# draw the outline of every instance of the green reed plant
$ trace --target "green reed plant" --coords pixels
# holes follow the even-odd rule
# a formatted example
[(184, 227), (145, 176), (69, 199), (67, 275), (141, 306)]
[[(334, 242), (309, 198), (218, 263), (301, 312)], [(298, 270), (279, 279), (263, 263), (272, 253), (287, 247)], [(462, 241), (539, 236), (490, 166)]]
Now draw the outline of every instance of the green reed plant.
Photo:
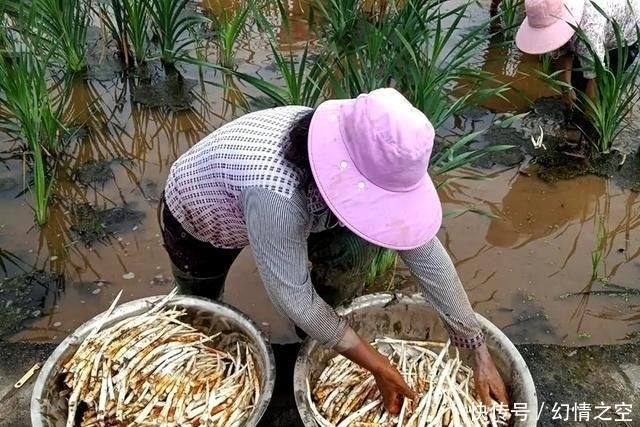
[(215, 28), (215, 41), (218, 47), (218, 60), (221, 66), (230, 69), (235, 69), (234, 61), (235, 59), (235, 46), (245, 27), (251, 8), (250, 3), (244, 3), (239, 10), (230, 11), (226, 8), (222, 8), (222, 15), (212, 18)]
[(346, 52), (358, 47), (358, 43), (354, 40), (354, 36), (358, 33), (358, 28), (361, 23), (365, 22), (369, 22), (370, 16), (361, 8), (362, 4), (362, 0), (311, 0), (309, 5), (311, 9), (311, 21), (317, 12), (320, 21), (319, 36), (335, 51), (342, 53)]
[(540, 65), (542, 73), (546, 74), (548, 75), (552, 73), (552, 67), (553, 59), (552, 55), (548, 54), (544, 54), (540, 55)]
[[(290, 50), (285, 53), (281, 52), (277, 45), (277, 36), (272, 25), (263, 11), (267, 9), (259, 2), (249, 0), (248, 5), (249, 10), (259, 32), (265, 36), (278, 72), (280, 83), (276, 83), (263, 79), (256, 75), (242, 72), (227, 67), (220, 67), (224, 72), (232, 74), (267, 98), (270, 104), (281, 106), (294, 104), (313, 107), (320, 102), (328, 77), (324, 62), (321, 56), (311, 59), (310, 44), (306, 43), (300, 55), (296, 55)], [(290, 30), (290, 23), (282, 5), (278, 1), (282, 24), (286, 32)], [(256, 96), (250, 94), (245, 91), (245, 95), (251, 99), (257, 100)]]
[(149, 10), (146, 1), (140, 0), (110, 0), (110, 3), (99, 4), (96, 6), (102, 21), (110, 32), (116, 44), (122, 60), (127, 68), (135, 64), (139, 66), (143, 65), (146, 61), (149, 53), (150, 35), (150, 31)]
[[(298, 61), (291, 51), (286, 55), (282, 54), (270, 41), (270, 48), (280, 74), (281, 86), (247, 73), (233, 72), (237, 77), (268, 98), (271, 103), (278, 106), (295, 105), (315, 106), (320, 102), (323, 92), (324, 83), (327, 79), (322, 64), (309, 60), (309, 46), (306, 45)], [(255, 98), (247, 93), (248, 98)]]
[(503, 27), (503, 32), (509, 39), (513, 39), (515, 32), (520, 24), (521, 12), (523, 8), (524, 0), (501, 0), (499, 7), (499, 12)]
[[(328, 52), (329, 63), (326, 75), (328, 79), (331, 95), (340, 98), (349, 98), (376, 88), (390, 86), (393, 80), (392, 64), (380, 65), (385, 63), (390, 54), (387, 35), (383, 29), (370, 22), (364, 21), (358, 25), (362, 34), (366, 34), (366, 38), (358, 48), (354, 46), (348, 51), (338, 44), (328, 44), (329, 49), (338, 49)], [(333, 69), (333, 74), (328, 70)]]
[(47, 83), (47, 73), (48, 57), (39, 57), (40, 47), (27, 42), (21, 47), (11, 44), (11, 37), (3, 37), (5, 42), (11, 49), (12, 56), (0, 55), (0, 104), (8, 116), (3, 115), (1, 119), (19, 125), (4, 127), (9, 131), (14, 130), (18, 138), (25, 142), (27, 149), (25, 153), (31, 167), (34, 182), (27, 185), (35, 200), (35, 212), (37, 223), (41, 226), (47, 222), (49, 201), (53, 182), (53, 170), (55, 166), (55, 157), (61, 150), (60, 143), (63, 127), (61, 122), (63, 101), (56, 107), (49, 96), (50, 88)]
[(154, 35), (154, 39), (158, 44), (160, 52), (160, 58), (165, 66), (172, 66), (185, 55), (185, 50), (194, 42), (189, 36), (192, 29), (202, 24), (210, 24), (210, 20), (201, 14), (189, 8), (190, 0), (150, 0), (148, 4), (149, 6), (149, 15), (152, 25), (152, 31)]
[[(336, 58), (327, 67), (331, 93), (339, 97), (353, 97), (381, 86), (393, 85), (430, 118), (436, 129), (468, 106), (496, 96), (503, 97), (509, 85), (499, 83), (491, 73), (480, 69), (477, 63), (477, 56), (485, 44), (489, 30), (489, 20), (473, 28), (465, 19), (470, 6), (468, 2), (452, 7), (445, 7), (445, 3), (407, 0), (400, 5), (391, 0), (386, 13), (373, 22), (369, 21), (364, 13), (358, 21), (358, 31), (352, 38), (352, 47), (346, 51), (332, 42), (326, 44), (330, 58)], [(331, 21), (335, 17), (330, 10), (330, 15), (321, 17), (320, 21)]]
[(124, 11), (120, 0), (111, 0), (110, 4), (104, 2), (94, 6), (96, 11), (100, 17), (101, 22), (109, 31), (116, 44), (117, 53), (125, 67), (126, 70), (134, 63), (134, 59), (131, 53), (126, 27), (126, 20)]
[(602, 215), (598, 215), (595, 217), (596, 223), (596, 235), (595, 246), (591, 253), (592, 269), (592, 273), (591, 277), (593, 281), (594, 280), (598, 279), (598, 271), (600, 266), (602, 262), (605, 245), (606, 232), (604, 222), (604, 218)]
[[(597, 87), (595, 99), (590, 99), (586, 93), (580, 91), (576, 93), (581, 102), (581, 110), (588, 119), (596, 137), (592, 144), (597, 153), (604, 154), (609, 153), (617, 137), (625, 128), (629, 126), (628, 117), (634, 106), (640, 99), (640, 89), (638, 85), (637, 78), (640, 73), (640, 61), (636, 60), (625, 69), (629, 48), (624, 38), (620, 25), (616, 22), (607, 17), (613, 29), (617, 46), (617, 58), (611, 58), (608, 51), (606, 52), (604, 61), (599, 58), (594, 48), (580, 27), (576, 29), (577, 36), (588, 47), (593, 65), (592, 69), (595, 73)], [(606, 16), (605, 12), (596, 4), (593, 5), (602, 14)], [(640, 31), (635, 32), (640, 40)]]
[[(387, 272), (396, 268), (398, 259), (398, 255), (397, 251), (389, 250), (382, 248), (378, 248), (375, 257), (367, 269), (365, 279), (365, 284), (369, 286), (374, 283), (376, 279)], [(387, 285), (387, 290), (391, 290), (391, 286), (393, 283), (393, 276)]]
[(31, 37), (43, 38), (40, 46), (51, 52), (51, 58), (69, 71), (74, 73), (84, 70), (87, 65), (87, 29), (90, 22), (89, 9), (85, 0), (20, 0), (34, 9), (37, 15), (31, 15), (34, 19), (29, 26)]

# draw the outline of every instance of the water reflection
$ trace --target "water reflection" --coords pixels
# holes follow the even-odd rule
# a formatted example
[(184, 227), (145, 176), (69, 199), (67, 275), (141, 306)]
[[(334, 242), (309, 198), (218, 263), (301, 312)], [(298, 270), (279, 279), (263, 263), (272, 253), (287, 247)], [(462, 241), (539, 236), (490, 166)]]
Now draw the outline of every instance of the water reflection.
[[(225, 121), (244, 111), (232, 107), (242, 101), (240, 91), (247, 89), (233, 79), (207, 69), (185, 66), (181, 71), (186, 79), (201, 75), (190, 110), (178, 112), (148, 108), (130, 100), (141, 81), (131, 77), (104, 82), (94, 80), (74, 82), (67, 106), (67, 115), (82, 125), (59, 170), (49, 223), (41, 229), (33, 227), (32, 215), (21, 198), (13, 197), (21, 188), (1, 193), (3, 227), (0, 231), (0, 275), (38, 268), (53, 272), (64, 278), (47, 297), (52, 308), (46, 318), (36, 319), (12, 340), (60, 340), (81, 323), (104, 310), (121, 288), (125, 290), (123, 301), (166, 292), (170, 288), (168, 259), (160, 244), (155, 215), (156, 201), (171, 164), (179, 155)], [(604, 286), (591, 278), (591, 253), (596, 246), (595, 219), (605, 217), (603, 260), (598, 273), (612, 283), (627, 287), (637, 286), (639, 243), (634, 237), (640, 224), (638, 193), (624, 192), (598, 178), (589, 177), (548, 185), (510, 170), (491, 172), (486, 181), (455, 181), (440, 193), (447, 208), (475, 207), (501, 216), (497, 218), (469, 213), (456, 217), (447, 217), (440, 235), (455, 261), (474, 307), (501, 327), (509, 327), (509, 335), (524, 340), (556, 343), (564, 338), (573, 340), (579, 332), (588, 331), (592, 338), (583, 343), (600, 343), (621, 339), (638, 325), (637, 295), (627, 303), (593, 294)], [(86, 248), (72, 229), (75, 207), (86, 202), (100, 209), (127, 207), (145, 214), (141, 222), (123, 225), (116, 234)], [(498, 46), (481, 53), (483, 66), (535, 99), (543, 89), (522, 75), (532, 58), (520, 57), (511, 46)], [(266, 39), (252, 31), (240, 39), (238, 55), (241, 70), (271, 78), (275, 74)], [(278, 27), (278, 48), (291, 49), (313, 38), (306, 25), (307, 1), (285, 2), (287, 16), (292, 20), (292, 37), (287, 37), (283, 25)], [(111, 175), (104, 181), (81, 183), (76, 172), (95, 160), (107, 162)], [(3, 162), (2, 176), (21, 180), (21, 163), (20, 159)], [(459, 129), (487, 127), (492, 120), (485, 117), (461, 119)], [(247, 274), (256, 272), (245, 264), (235, 265), (237, 281), (247, 281)], [(239, 1), (208, 1), (206, 7), (236, 7)], [(274, 2), (266, 12), (274, 22), (282, 22)], [(247, 305), (261, 305), (261, 299), (247, 301), (240, 292), (236, 297)], [(494, 104), (497, 109), (522, 108), (515, 97), (510, 98), (517, 106)], [(591, 292), (564, 299), (560, 295), (586, 290)], [(215, 61), (215, 52), (203, 50), (202, 54)], [(459, 170), (458, 176), (478, 173), (472, 170)], [(65, 289), (61, 299), (59, 289)]]
[[(587, 176), (552, 184), (519, 174), (513, 170), (496, 173), (489, 181), (456, 180), (440, 193), (447, 211), (471, 206), (496, 214), (498, 218), (470, 213), (446, 218), (440, 237), (452, 256), (475, 308), (498, 324), (507, 327), (509, 335), (519, 342), (568, 343), (580, 345), (610, 343), (632, 334), (639, 327), (633, 319), (640, 294), (637, 282), (640, 242), (633, 238), (640, 225), (640, 204), (636, 193), (619, 189), (614, 184), (597, 177)], [(596, 279), (592, 279), (594, 250), (601, 247), (601, 261), (596, 267)], [(624, 297), (610, 294), (614, 286), (632, 290)], [(605, 220), (599, 239), (597, 225), (600, 218)], [(451, 174), (456, 177), (464, 173)]]
[(480, 55), (481, 70), (490, 73), (502, 84), (509, 84), (509, 92), (505, 98), (494, 97), (485, 101), (482, 105), (496, 112), (507, 112), (520, 113), (528, 111), (532, 102), (539, 98), (556, 94), (550, 87), (537, 77), (535, 73), (541, 66), (536, 56), (522, 54), (517, 48), (512, 40), (505, 39), (499, 35), (494, 35), (488, 39), (487, 47)]
[(12, 252), (4, 248), (0, 247), (0, 270), (4, 273), (5, 277), (13, 273), (13, 271), (18, 271), (24, 273), (31, 270), (30, 266), (26, 263), (18, 256)]
[[(60, 279), (46, 296), (48, 310), (46, 318), (32, 320), (14, 339), (53, 339), (67, 328), (73, 328), (101, 311), (123, 284), (123, 276), (135, 275), (134, 283), (156, 283), (157, 292), (168, 285), (163, 276), (168, 275), (154, 220), (155, 207), (167, 169), (179, 155), (222, 122), (221, 115), (211, 110), (207, 97), (196, 98), (190, 110), (178, 112), (150, 108), (128, 101), (138, 82), (131, 78), (106, 82), (77, 80), (70, 88), (66, 117), (70, 118), (75, 135), (58, 167), (48, 222), (43, 228), (35, 227), (31, 217), (24, 217), (22, 200), (12, 198), (3, 203), (3, 220), (6, 224), (7, 238), (13, 242), (9, 249), (20, 255), (0, 257), (9, 270), (4, 275), (14, 274), (16, 269), (9, 261), (21, 259), (26, 270), (41, 269), (56, 274)], [(143, 222), (116, 224), (116, 234), (107, 233), (102, 240), (84, 244), (78, 232), (75, 212), (85, 204), (99, 209), (128, 208), (143, 215)], [(96, 169), (108, 171), (107, 176), (91, 175), (79, 180), (79, 171), (101, 163), (106, 167)], [(150, 287), (145, 286), (127, 289), (127, 299), (148, 295)], [(11, 176), (20, 177), (21, 163), (15, 160), (9, 168)], [(104, 281), (113, 283), (113, 287), (96, 287)], [(79, 304), (91, 303), (91, 307), (79, 309)], [(97, 227), (99, 232), (105, 224), (93, 223)], [(59, 321), (64, 327), (51, 327)], [(215, 99), (216, 92), (208, 96)], [(148, 260), (156, 260), (151, 266)]]
[[(512, 182), (501, 203), (501, 212), (500, 218), (491, 219), (489, 227), (485, 237), (487, 242), (496, 247), (517, 249), (524, 246), (535, 240), (545, 238), (553, 234), (555, 238), (562, 236), (576, 219), (580, 225), (575, 240), (583, 230), (583, 226), (594, 218), (594, 208), (597, 200), (605, 194), (606, 185), (605, 181), (595, 177), (591, 177), (579, 180), (572, 180), (562, 183), (563, 191), (559, 192), (557, 187), (534, 178), (518, 174)], [(566, 196), (571, 193), (571, 197)]]

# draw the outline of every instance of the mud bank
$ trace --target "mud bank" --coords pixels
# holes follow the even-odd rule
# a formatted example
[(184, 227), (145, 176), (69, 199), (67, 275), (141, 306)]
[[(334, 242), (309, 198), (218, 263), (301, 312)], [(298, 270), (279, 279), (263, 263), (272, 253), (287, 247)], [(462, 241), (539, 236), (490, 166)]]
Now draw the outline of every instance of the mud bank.
[[(610, 179), (623, 188), (640, 192), (640, 156), (638, 152), (638, 142), (634, 134), (634, 128), (630, 127), (621, 133), (610, 153), (596, 154), (574, 124), (559, 98), (547, 97), (535, 101), (527, 115), (514, 125), (507, 127), (492, 124), (477, 139), (472, 145), (474, 149), (500, 145), (509, 145), (513, 147), (502, 151), (490, 152), (474, 163), (475, 167), (486, 169), (510, 167), (518, 167), (521, 173), (531, 176), (535, 176), (547, 182), (554, 182), (587, 175), (594, 175)], [(506, 116), (476, 107), (465, 115), (467, 120), (489, 123)]]
[[(527, 363), (534, 379), (538, 395), (540, 415), (538, 425), (542, 427), (566, 426), (570, 427), (635, 426), (640, 422), (640, 363), (637, 359), (640, 343), (617, 346), (570, 347), (537, 345), (525, 345), (517, 346)], [(276, 350), (278, 362), (277, 373), (278, 377), (275, 394), (271, 404), (259, 427), (304, 427), (297, 413), (291, 390), (293, 365), (298, 345), (282, 346)], [(36, 362), (44, 362), (56, 346), (51, 344), (0, 343), (0, 353), (4, 355), (0, 362), (0, 395), (4, 396), (14, 382)], [(3, 415), (0, 427), (30, 427), (30, 395), (34, 381), (32, 380), (10, 399), (0, 403), (0, 410)], [(581, 404), (583, 409), (577, 413), (571, 408)], [(521, 412), (520, 417), (536, 415)], [(631, 405), (630, 414), (625, 410), (630, 407), (621, 405)]]

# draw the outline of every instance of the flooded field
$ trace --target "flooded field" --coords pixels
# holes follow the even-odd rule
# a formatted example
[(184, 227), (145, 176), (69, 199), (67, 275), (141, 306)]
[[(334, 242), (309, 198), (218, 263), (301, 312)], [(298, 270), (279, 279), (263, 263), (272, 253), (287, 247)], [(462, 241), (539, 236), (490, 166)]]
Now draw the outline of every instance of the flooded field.
[[(124, 289), (122, 302), (171, 290), (169, 260), (161, 246), (156, 214), (157, 202), (172, 162), (190, 146), (238, 113), (223, 102), (232, 94), (208, 83), (222, 78), (213, 71), (178, 65), (184, 79), (179, 84), (119, 77), (113, 60), (105, 53), (96, 27), (89, 30), (92, 42), (90, 79), (75, 81), (68, 109), (84, 121), (69, 163), (60, 168), (50, 207), (50, 221), (41, 229), (35, 224), (30, 194), (23, 195), (23, 160), (4, 148), (0, 158), (0, 312), (0, 335), (11, 341), (60, 341), (81, 324), (106, 309), (120, 289)], [(527, 173), (519, 158), (512, 167), (455, 171), (454, 176), (487, 175), (485, 180), (458, 180), (443, 190), (440, 197), (451, 215), (446, 217), (439, 235), (452, 256), (475, 309), (501, 327), (514, 342), (564, 343), (577, 345), (621, 343), (640, 331), (640, 238), (640, 203), (637, 193), (617, 186), (614, 182), (594, 175), (547, 183)], [(531, 100), (550, 95), (550, 91), (534, 78), (525, 76), (537, 62), (520, 56), (515, 48), (491, 49), (487, 41), (482, 66), (515, 88), (508, 101), (493, 98), (484, 106), (495, 111), (519, 113), (528, 110)], [(268, 322), (275, 341), (292, 340), (292, 327), (271, 311), (248, 250), (244, 251), (229, 275), (225, 298), (260, 321)], [(256, 32), (240, 40), (236, 60), (242, 70), (272, 80), (277, 72), (266, 41)], [(291, 1), (290, 13), (296, 17), (293, 36), (280, 35), (280, 49), (298, 49), (312, 37), (302, 19), (304, 6)], [(487, 14), (488, 0), (476, 9), (480, 20)], [(492, 116), (481, 112), (474, 121), (487, 124)], [(493, 215), (470, 212), (459, 215), (455, 213), (471, 207)], [(400, 265), (397, 272), (411, 286), (407, 271)], [(160, 102), (172, 108), (148, 108)], [(1, 136), (2, 148), (13, 144)], [(242, 298), (248, 288), (255, 299)]]

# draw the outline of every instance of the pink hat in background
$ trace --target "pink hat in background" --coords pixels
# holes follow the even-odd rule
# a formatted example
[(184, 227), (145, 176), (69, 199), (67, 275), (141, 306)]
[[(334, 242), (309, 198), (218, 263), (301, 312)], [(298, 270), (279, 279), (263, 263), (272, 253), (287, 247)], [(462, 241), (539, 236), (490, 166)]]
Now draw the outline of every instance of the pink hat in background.
[(515, 39), (517, 47), (522, 51), (529, 54), (543, 54), (556, 50), (568, 42), (575, 33), (573, 26), (578, 26), (582, 18), (585, 6), (585, 0), (524, 0), (526, 16), (518, 30)]
[(413, 249), (431, 240), (439, 230), (442, 220), (442, 207), (434, 185), (427, 172), (434, 141), (434, 129), (428, 118), (395, 89), (382, 87), (352, 99), (326, 101), (319, 105), (312, 119), (309, 132), (309, 156), (312, 172), (321, 195), (332, 211), (345, 226), (362, 238), (378, 246), (399, 250)]

